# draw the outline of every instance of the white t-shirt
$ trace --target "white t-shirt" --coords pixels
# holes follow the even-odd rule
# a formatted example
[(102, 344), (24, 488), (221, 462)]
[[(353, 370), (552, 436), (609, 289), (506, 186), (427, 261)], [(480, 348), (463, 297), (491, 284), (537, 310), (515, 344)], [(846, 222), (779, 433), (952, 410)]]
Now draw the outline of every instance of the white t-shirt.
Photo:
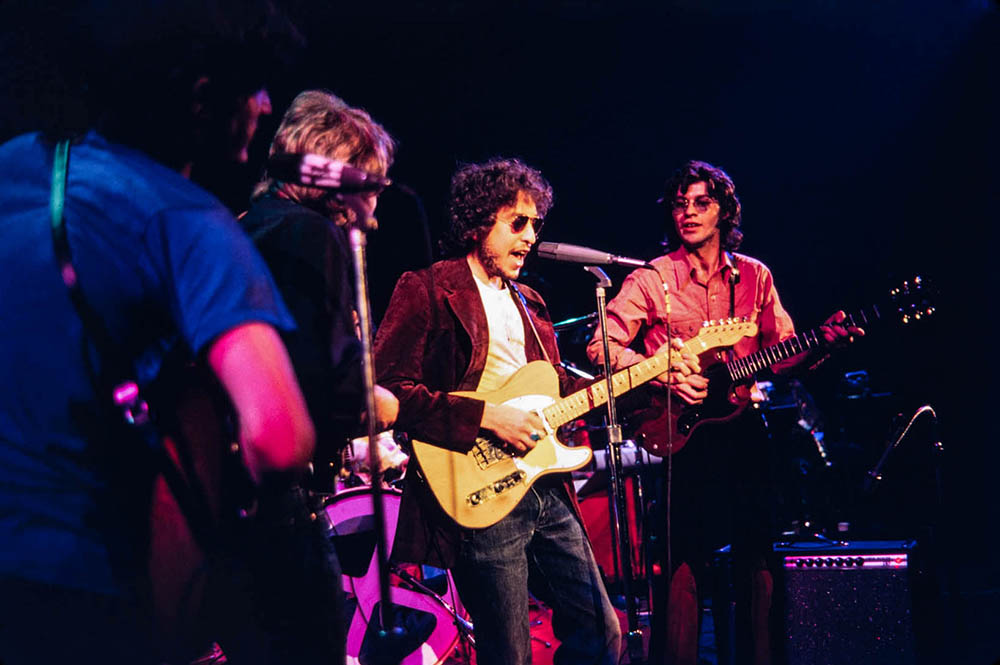
[(489, 344), (486, 363), (476, 391), (491, 391), (497, 389), (516, 371), (527, 364), (525, 349), (525, 332), (523, 319), (509, 289), (505, 286), (498, 288), (492, 284), (483, 282), (476, 278), (476, 282), (485, 311), (489, 330)]

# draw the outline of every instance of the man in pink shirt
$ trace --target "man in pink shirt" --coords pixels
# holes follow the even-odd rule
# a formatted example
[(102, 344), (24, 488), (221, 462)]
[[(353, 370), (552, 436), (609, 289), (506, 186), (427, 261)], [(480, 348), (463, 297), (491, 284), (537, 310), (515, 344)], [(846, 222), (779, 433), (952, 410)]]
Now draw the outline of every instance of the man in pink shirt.
[[(772, 533), (767, 433), (755, 411), (748, 410), (729, 422), (707, 425), (692, 432), (690, 445), (673, 447), (671, 532), (655, 540), (671, 550), (671, 559), (664, 548), (659, 557), (665, 570), (673, 564), (669, 584), (663, 579), (654, 595), (654, 624), (651, 662), (697, 663), (699, 595), (705, 595), (712, 580), (708, 575), (714, 551), (732, 544), (734, 597), (736, 602), (736, 653), (738, 662), (770, 663), (768, 620), (773, 582), (765, 563)], [(652, 261), (655, 270), (640, 269), (628, 276), (617, 296), (608, 304), (608, 345), (613, 369), (627, 367), (664, 350), (672, 338), (693, 339), (705, 321), (747, 317), (758, 325), (757, 335), (740, 338), (729, 353), (729, 359), (739, 359), (782, 341), (796, 342), (794, 324), (782, 305), (769, 268), (757, 260), (735, 252), (744, 236), (740, 230), (741, 208), (733, 182), (724, 171), (704, 162), (689, 161), (668, 179), (662, 201), (668, 213), (667, 236), (670, 252)], [(787, 357), (766, 363), (774, 371), (786, 371), (810, 359), (812, 365), (823, 359), (822, 350), (863, 334), (861, 329), (846, 325), (844, 312), (835, 312), (820, 329), (816, 350), (788, 353)], [(676, 412), (686, 405), (699, 405), (708, 397), (709, 380), (696, 368), (676, 362), (670, 388)], [(599, 331), (588, 347), (589, 358), (597, 364), (603, 364), (603, 341)], [(715, 594), (716, 617), (722, 617), (720, 605), (729, 605)], [(657, 527), (664, 528), (668, 520), (660, 519)], [(659, 377), (666, 385), (670, 376)], [(717, 624), (717, 634), (726, 628)]]

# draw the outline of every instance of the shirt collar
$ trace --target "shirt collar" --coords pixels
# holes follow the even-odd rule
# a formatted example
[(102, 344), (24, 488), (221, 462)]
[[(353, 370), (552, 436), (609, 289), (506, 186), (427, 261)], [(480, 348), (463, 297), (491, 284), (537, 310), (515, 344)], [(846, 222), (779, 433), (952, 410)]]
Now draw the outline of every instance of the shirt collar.
[[(670, 254), (675, 260), (675, 270), (679, 288), (685, 288), (689, 282), (694, 282), (695, 267), (690, 258), (690, 256), (683, 248), (679, 248)], [(723, 280), (728, 280), (733, 271), (738, 275), (738, 269), (735, 264), (734, 257), (730, 252), (722, 251), (720, 266), (718, 272)], [(713, 274), (710, 279), (715, 276)]]

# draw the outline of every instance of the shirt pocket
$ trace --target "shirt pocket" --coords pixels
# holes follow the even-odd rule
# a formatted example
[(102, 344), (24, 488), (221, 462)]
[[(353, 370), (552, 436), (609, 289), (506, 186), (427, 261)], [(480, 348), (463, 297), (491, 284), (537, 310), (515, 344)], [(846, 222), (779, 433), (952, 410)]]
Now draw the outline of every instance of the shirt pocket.
[(696, 336), (703, 325), (703, 320), (699, 318), (694, 318), (688, 317), (682, 318), (672, 317), (669, 328), (671, 338), (678, 337), (684, 342)]

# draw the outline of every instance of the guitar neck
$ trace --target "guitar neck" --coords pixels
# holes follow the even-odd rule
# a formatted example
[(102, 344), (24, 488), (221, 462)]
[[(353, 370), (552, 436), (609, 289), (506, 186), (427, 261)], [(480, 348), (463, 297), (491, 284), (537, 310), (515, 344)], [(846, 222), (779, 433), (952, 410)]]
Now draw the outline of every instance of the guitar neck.
[[(586, 388), (578, 391), (550, 405), (543, 410), (544, 417), (552, 428), (556, 428), (581, 416), (593, 409), (608, 402), (607, 381), (599, 380)], [(655, 378), (667, 370), (669, 365), (668, 353), (661, 353), (612, 374), (612, 387), (615, 397), (619, 396)], [(675, 355), (687, 352), (696, 355), (702, 352), (706, 346), (701, 339), (696, 337), (685, 343), (683, 351), (673, 350), (669, 355)]]
[[(726, 367), (732, 381), (740, 381), (751, 377), (758, 372), (779, 362), (820, 346), (823, 342), (818, 328), (814, 328), (775, 344), (764, 348), (753, 353), (726, 363)], [(869, 326), (880, 319), (880, 312), (876, 306), (865, 309), (860, 309), (847, 315), (845, 325), (860, 327)]]

